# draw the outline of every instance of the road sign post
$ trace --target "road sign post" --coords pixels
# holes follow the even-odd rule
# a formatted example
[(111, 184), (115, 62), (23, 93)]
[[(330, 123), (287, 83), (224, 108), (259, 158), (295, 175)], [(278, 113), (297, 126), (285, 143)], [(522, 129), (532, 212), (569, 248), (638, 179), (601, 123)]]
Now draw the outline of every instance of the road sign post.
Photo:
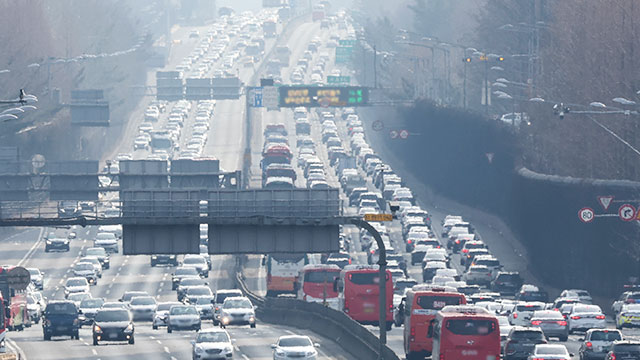
[(631, 221), (635, 218), (636, 214), (636, 208), (632, 205), (628, 204), (624, 204), (619, 208), (618, 212), (619, 218), (624, 221)]
[(581, 208), (579, 212), (579, 219), (584, 223), (588, 223), (592, 221), (595, 217), (595, 215), (593, 209), (589, 208)]

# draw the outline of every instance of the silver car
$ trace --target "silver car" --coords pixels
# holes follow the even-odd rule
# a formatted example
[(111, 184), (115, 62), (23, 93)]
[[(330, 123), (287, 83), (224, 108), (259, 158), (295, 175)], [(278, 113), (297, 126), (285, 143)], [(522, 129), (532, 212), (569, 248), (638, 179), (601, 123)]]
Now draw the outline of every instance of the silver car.
[(560, 312), (551, 310), (539, 310), (534, 312), (530, 321), (532, 327), (539, 327), (543, 330), (544, 336), (548, 339), (551, 337), (558, 337), (560, 341), (567, 341), (569, 333), (568, 324)]
[(186, 329), (199, 331), (201, 327), (201, 322), (200, 315), (196, 307), (192, 305), (175, 305), (170, 308), (167, 318), (167, 332), (170, 333), (174, 330)]
[(153, 319), (157, 305), (155, 299), (151, 296), (137, 296), (133, 297), (129, 303), (130, 312), (134, 321), (141, 320), (146, 320), (151, 321)]

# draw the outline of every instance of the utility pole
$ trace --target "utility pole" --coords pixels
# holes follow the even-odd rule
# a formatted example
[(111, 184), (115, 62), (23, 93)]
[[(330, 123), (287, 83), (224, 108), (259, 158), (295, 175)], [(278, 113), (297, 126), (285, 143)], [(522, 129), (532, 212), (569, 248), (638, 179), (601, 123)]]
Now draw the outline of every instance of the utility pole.
[(378, 86), (377, 83), (377, 53), (376, 46), (374, 43), (373, 50), (373, 61), (374, 79), (374, 88), (376, 88), (376, 90)]

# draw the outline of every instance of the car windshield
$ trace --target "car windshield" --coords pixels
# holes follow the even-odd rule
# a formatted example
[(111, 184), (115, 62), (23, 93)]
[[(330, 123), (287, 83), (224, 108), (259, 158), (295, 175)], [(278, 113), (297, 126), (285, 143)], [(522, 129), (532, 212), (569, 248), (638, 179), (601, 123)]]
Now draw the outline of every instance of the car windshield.
[(251, 302), (247, 299), (228, 299), (223, 303), (223, 308), (227, 309), (236, 308), (252, 308), (252, 306)]
[(38, 276), (40, 275), (40, 271), (38, 269), (34, 268), (30, 268), (26, 269), (28, 270), (31, 276)]
[(562, 345), (559, 346), (542, 346), (536, 347), (535, 352), (536, 355), (568, 355), (566, 348)]
[(543, 339), (544, 337), (543, 333), (540, 331), (532, 331), (523, 330), (521, 331), (516, 331), (512, 333), (511, 338), (513, 339), (520, 340), (524, 339), (529, 340), (534, 340)]
[(312, 346), (312, 344), (309, 338), (305, 337), (290, 337), (286, 338), (283, 338), (279, 340), (278, 346), (283, 347), (295, 347)]
[(134, 297), (144, 296), (148, 296), (148, 294), (143, 292), (125, 292), (127, 293), (123, 294), (122, 300), (125, 301), (129, 301)]
[(157, 306), (157, 310), (160, 311), (168, 311), (170, 310), (172, 306), (180, 305), (180, 303), (161, 303)]
[(573, 311), (573, 313), (591, 313), (589, 312), (601, 313), (601, 310), (599, 306), (595, 305), (589, 305), (585, 306), (574, 306)]
[(95, 322), (112, 322), (129, 321), (129, 312), (126, 310), (108, 310), (104, 311), (98, 311), (95, 318)]
[(629, 352), (640, 352), (640, 344), (615, 344), (613, 348), (614, 352), (620, 354), (618, 353)]
[(590, 340), (593, 341), (613, 341), (620, 340), (622, 339), (621, 334), (617, 331), (594, 331), (591, 335)]
[(153, 297), (133, 297), (130, 304), (133, 305), (153, 305), (156, 303)]
[(497, 280), (501, 281), (502, 282), (520, 282), (521, 280), (519, 275), (515, 274), (500, 274)]
[(63, 302), (65, 303), (52, 303), (48, 304), (45, 310), (45, 313), (50, 314), (73, 314), (77, 313), (77, 311), (76, 307), (73, 303), (67, 302)]
[(200, 257), (191, 257), (184, 259), (183, 263), (186, 264), (201, 264), (205, 262), (205, 259)]
[(99, 308), (104, 304), (104, 300), (102, 299), (84, 299), (80, 304), (80, 308)]
[(74, 294), (70, 294), (68, 297), (69, 300), (76, 301), (80, 301), (87, 298), (88, 297), (92, 296), (91, 295), (87, 293), (76, 293)]
[(223, 304), (226, 298), (229, 297), (239, 296), (243, 295), (239, 292), (227, 293), (229, 292), (218, 292), (216, 295), (216, 296), (215, 300), (217, 304)]
[(217, 342), (229, 342), (229, 336), (224, 332), (203, 332), (199, 333), (196, 339), (197, 344), (198, 343)]
[(94, 268), (93, 264), (89, 263), (78, 263), (74, 266), (74, 270), (79, 271), (84, 271), (89, 270), (93, 271), (94, 269)]
[(187, 294), (190, 295), (209, 295), (211, 294), (211, 290), (209, 288), (205, 287), (191, 287), (187, 289)]
[(205, 283), (204, 279), (202, 279), (198, 277), (193, 277), (195, 278), (186, 278), (181, 280), (180, 283), (181, 286), (189, 286), (200, 285), (204, 285)]
[(195, 307), (189, 306), (172, 306), (170, 310), (170, 314), (173, 315), (190, 315), (197, 314), (197, 310)]
[(85, 254), (87, 256), (106, 256), (106, 251), (103, 249), (105, 248), (91, 248), (87, 250)]
[(87, 280), (83, 278), (84, 279), (71, 279), (67, 280), (66, 285), (67, 286), (83, 286), (88, 284)]
[(198, 273), (196, 269), (194, 268), (179, 268), (175, 270), (175, 275), (183, 276), (184, 275), (198, 275)]
[(209, 296), (200, 296), (195, 299), (195, 304), (198, 305), (208, 305), (212, 304), (212, 302), (213, 298)]

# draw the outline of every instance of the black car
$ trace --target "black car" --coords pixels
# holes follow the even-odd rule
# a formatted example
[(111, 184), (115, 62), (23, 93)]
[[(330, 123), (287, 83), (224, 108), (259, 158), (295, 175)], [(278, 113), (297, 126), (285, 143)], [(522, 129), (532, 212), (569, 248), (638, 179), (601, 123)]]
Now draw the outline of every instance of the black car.
[(158, 265), (164, 265), (177, 266), (178, 264), (177, 258), (176, 255), (151, 255), (151, 266), (154, 267)]
[(80, 215), (81, 209), (77, 201), (61, 201), (58, 205), (58, 218), (70, 218), (75, 217)]
[(624, 340), (622, 341), (615, 341), (611, 346), (611, 348), (607, 355), (605, 359), (608, 360), (624, 359), (635, 360), (640, 360), (640, 341)]
[(51, 340), (51, 336), (61, 336), (66, 335), (71, 336), (72, 339), (79, 339), (79, 329), (80, 325), (78, 309), (72, 301), (63, 301), (52, 301), (48, 303), (45, 309), (42, 322), (44, 338), (45, 341)]
[(66, 238), (53, 236), (45, 238), (45, 252), (56, 251), (61, 251), (68, 252), (70, 249), (70, 241)]
[(537, 344), (546, 344), (547, 342), (542, 329), (516, 326), (512, 328), (504, 345), (504, 360), (526, 359), (533, 353), (534, 349)]
[(101, 309), (95, 315), (93, 329), (93, 345), (98, 345), (100, 341), (128, 341), (129, 344), (134, 344), (134, 326), (130, 312), (125, 309)]
[(490, 287), (492, 291), (498, 292), (502, 294), (514, 294), (520, 289), (523, 284), (523, 280), (518, 272), (499, 272), (496, 277), (492, 281)]

